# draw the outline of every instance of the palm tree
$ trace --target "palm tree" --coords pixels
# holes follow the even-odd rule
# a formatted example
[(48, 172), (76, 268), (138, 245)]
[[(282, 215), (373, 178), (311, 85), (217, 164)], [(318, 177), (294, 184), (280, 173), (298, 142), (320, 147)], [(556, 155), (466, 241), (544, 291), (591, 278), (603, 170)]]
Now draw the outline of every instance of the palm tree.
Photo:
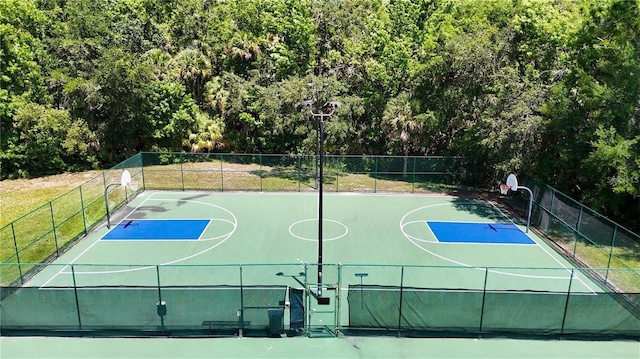
[(212, 71), (212, 65), (208, 58), (199, 50), (191, 48), (186, 48), (178, 53), (174, 58), (174, 69), (177, 76), (193, 94), (195, 99), (198, 103), (202, 103), (203, 87), (204, 79), (211, 75)]
[(383, 130), (389, 140), (393, 143), (400, 140), (404, 151), (404, 157), (403, 178), (407, 175), (408, 156), (411, 148), (419, 143), (419, 139), (417, 134), (421, 132), (423, 128), (423, 123), (420, 116), (415, 116), (411, 102), (411, 96), (409, 92), (404, 92), (389, 100), (383, 113), (382, 124)]

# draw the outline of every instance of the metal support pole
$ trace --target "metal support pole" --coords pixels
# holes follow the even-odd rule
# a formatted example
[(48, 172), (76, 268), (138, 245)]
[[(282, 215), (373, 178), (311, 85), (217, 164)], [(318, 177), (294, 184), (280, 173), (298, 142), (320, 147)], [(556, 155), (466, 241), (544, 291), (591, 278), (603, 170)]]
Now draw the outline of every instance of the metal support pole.
[(574, 269), (571, 270), (571, 275), (569, 279), (569, 284), (568, 286), (566, 299), (564, 308), (562, 322), (560, 330), (561, 335), (562, 334), (564, 330), (566, 319), (567, 311), (568, 309), (571, 290), (573, 278), (574, 276)]
[(401, 336), (402, 313), (403, 302), (404, 275), (404, 268), (405, 270), (404, 264), (401, 268), (400, 287), (399, 303), (398, 322), (398, 328), (397, 337)]
[[(161, 284), (159, 267), (157, 264), (156, 266), (157, 281), (158, 291), (158, 300), (157, 307), (161, 306), (166, 304), (162, 301), (161, 290)], [(161, 321), (161, 331), (164, 331), (165, 329), (164, 319), (164, 315), (160, 315), (162, 313), (157, 313), (159, 314)]]
[(110, 218), (108, 200), (108, 191), (109, 187), (116, 185), (120, 185), (122, 183), (118, 182), (114, 182), (109, 184), (105, 187), (104, 197), (106, 209), (107, 228), (110, 229)]
[(11, 228), (13, 239), (16, 256), (16, 262), (18, 266), (19, 276), (20, 274), (21, 283), (24, 283), (24, 280), (21, 267), (20, 259), (19, 255), (20, 251), (18, 248), (16, 235), (15, 233), (14, 222), (11, 222)]
[(485, 275), (483, 289), (482, 303), (481, 308), (480, 319), (479, 328), (479, 332), (482, 333), (485, 304), (486, 292), (487, 288), (488, 274), (488, 268), (489, 267), (485, 268)]
[(240, 308), (237, 313), (238, 318), (239, 322), (239, 338), (243, 338), (244, 324), (244, 302), (243, 281), (243, 270), (242, 266), (239, 267), (240, 281)]
[(87, 225), (86, 214), (83, 196), (82, 187), (81, 185), (79, 188), (80, 197), (81, 209), (83, 220), (84, 235), (86, 235), (88, 231), (87, 229)]
[(529, 194), (530, 198), (529, 199), (529, 203), (527, 215), (527, 219), (526, 232), (528, 233), (530, 226), (530, 221), (532, 208), (533, 198), (533, 194), (531, 190), (527, 187), (522, 186), (518, 186), (517, 188), (518, 190), (521, 189), (526, 190)]
[(53, 208), (52, 203), (53, 202), (49, 202), (50, 208), (51, 221), (52, 225), (52, 230), (54, 237), (54, 241), (56, 249), (56, 257), (60, 256), (59, 255), (59, 249), (57, 237), (55, 220)]
[[(325, 116), (329, 118), (334, 114), (340, 103), (336, 101), (328, 102), (323, 105), (319, 113), (314, 112), (314, 100), (305, 100), (302, 105), (309, 107), (310, 113), (317, 121), (317, 137), (318, 159), (319, 163), (317, 167), (317, 185), (319, 197), (318, 202), (318, 276), (317, 280), (318, 284), (316, 297), (319, 298), (322, 296), (322, 287), (323, 243), (323, 176), (324, 158), (323, 154), (324, 150), (324, 120)], [(311, 88), (314, 84), (308, 84)]]
[(77, 287), (75, 272), (74, 266), (72, 263), (71, 268), (71, 269), (73, 284), (75, 300), (77, 317), (78, 319), (78, 327), (81, 331), (82, 329), (81, 313), (79, 307), (79, 303)]
[(324, 127), (324, 114), (320, 114), (319, 129), (320, 133), (319, 154), (319, 177), (318, 186), (319, 190), (318, 211), (318, 282), (318, 289), (317, 293), (318, 297), (322, 297), (322, 285), (323, 245), (323, 166), (324, 162), (323, 157)]

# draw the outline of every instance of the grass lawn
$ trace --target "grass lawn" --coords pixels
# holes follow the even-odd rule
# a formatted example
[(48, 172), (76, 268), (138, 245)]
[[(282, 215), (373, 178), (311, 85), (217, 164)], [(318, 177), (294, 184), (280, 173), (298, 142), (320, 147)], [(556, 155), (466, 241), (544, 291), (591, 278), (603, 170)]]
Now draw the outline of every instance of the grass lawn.
[(2, 215), (0, 218), (0, 227), (5, 225), (34, 209), (77, 187), (102, 173), (99, 169), (76, 173), (68, 173), (32, 179), (26, 179), (6, 180), (0, 181), (0, 212)]
[[(21, 251), (20, 262), (39, 262), (55, 251), (56, 246), (70, 242), (104, 215), (102, 171), (95, 170), (76, 173), (69, 173), (32, 179), (5, 180), (0, 182), (0, 228), (28, 213), (30, 217), (15, 227), (18, 247)], [(269, 191), (313, 191), (314, 183), (313, 175), (305, 172), (303, 176), (290, 168), (249, 164), (232, 164), (216, 161), (208, 163), (195, 163), (145, 167), (145, 183), (149, 188), (174, 190), (178, 189), (237, 190), (255, 189)], [(327, 168), (324, 182), (326, 191), (385, 192), (459, 193), (460, 189), (448, 184), (423, 182), (402, 178), (377, 177), (366, 174), (345, 173)], [(616, 260), (609, 263), (610, 247), (602, 248), (581, 243), (575, 249), (577, 255), (592, 268), (619, 268), (626, 267)], [(640, 268), (640, 243), (632, 243), (613, 250), (614, 258), (623, 258), (626, 265), (632, 268)], [(0, 235), (0, 260), (12, 257), (8, 262), (16, 262), (12, 228), (6, 228)], [(626, 270), (607, 273), (608, 277), (624, 290), (638, 291), (637, 275), (630, 275)], [(569, 252), (573, 252), (575, 238), (572, 233), (551, 233), (552, 237)], [(55, 213), (53, 220), (57, 225), (55, 246), (51, 228), (51, 212)], [(51, 211), (47, 208), (32, 212), (37, 208), (57, 198)], [(71, 193), (63, 198), (59, 197), (85, 183), (82, 193)], [(79, 206), (80, 195), (87, 206), (83, 215)], [(474, 191), (465, 187), (461, 192)], [(113, 198), (115, 204), (120, 199)], [(570, 237), (565, 241), (564, 234)]]

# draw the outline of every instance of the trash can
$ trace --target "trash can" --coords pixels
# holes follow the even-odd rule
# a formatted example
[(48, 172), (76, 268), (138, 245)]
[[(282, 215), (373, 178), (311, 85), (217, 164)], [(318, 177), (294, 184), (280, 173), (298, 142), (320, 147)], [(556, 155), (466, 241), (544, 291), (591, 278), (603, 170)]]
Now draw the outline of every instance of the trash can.
[(268, 334), (271, 337), (280, 337), (284, 330), (284, 309), (280, 308), (272, 308), (267, 311), (269, 321)]

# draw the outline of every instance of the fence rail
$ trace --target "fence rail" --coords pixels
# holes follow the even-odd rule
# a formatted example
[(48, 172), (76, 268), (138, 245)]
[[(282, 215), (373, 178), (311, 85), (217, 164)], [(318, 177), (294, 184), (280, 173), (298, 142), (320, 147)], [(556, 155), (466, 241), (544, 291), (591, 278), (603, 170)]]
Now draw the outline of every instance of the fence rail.
[[(316, 335), (320, 333), (334, 335), (340, 331), (375, 330), (406, 335), (422, 332), (448, 332), (468, 335), (486, 333), (552, 335), (640, 336), (640, 293), (617, 293), (610, 291), (575, 291), (572, 278), (587, 275), (586, 270), (574, 269), (563, 289), (545, 291), (521, 290), (507, 290), (492, 286), (492, 276), (506, 268), (490, 268), (380, 265), (373, 266), (328, 264), (325, 297), (330, 299), (328, 305), (317, 305), (313, 272), (317, 265), (305, 263), (302, 268), (300, 263), (288, 264), (127, 266), (110, 266), (63, 264), (53, 265), (58, 273), (66, 271), (68, 284), (49, 287), (24, 285), (18, 288), (2, 288), (14, 292), (3, 300), (0, 312), (2, 333), (37, 331), (56, 332), (82, 332), (149, 333), (175, 335), (186, 333), (201, 335), (240, 334), (244, 332), (253, 335)], [(482, 272), (480, 287), (472, 289), (444, 285), (415, 287), (423, 278), (438, 277), (445, 271), (462, 275), (470, 270)], [(96, 281), (99, 271), (106, 269), (148, 273), (136, 283), (124, 282), (116, 283), (106, 274)], [(528, 268), (530, 276), (547, 274), (550, 270), (566, 272), (564, 268)], [(195, 282), (176, 282), (176, 273)], [(87, 273), (91, 273), (91, 284), (82, 282)], [(369, 273), (365, 278), (357, 273)]]
[[(610, 220), (564, 194), (534, 178), (525, 176), (521, 183), (530, 188), (534, 197), (534, 205), (531, 218), (532, 225), (545, 234), (546, 239), (551, 241), (565, 256), (581, 267), (596, 268), (592, 271), (600, 280), (620, 292), (640, 292), (640, 268), (629, 265), (629, 259), (640, 264), (640, 236)], [(518, 195), (510, 203), (521, 215), (525, 215), (527, 209), (528, 198)], [(615, 271), (621, 268), (628, 271)]]
[[(36, 263), (47, 262), (59, 257), (65, 250), (106, 218), (105, 190), (110, 183), (119, 182), (122, 170), (130, 171), (136, 190), (111, 187), (106, 196), (110, 213), (124, 205), (129, 198), (146, 189), (153, 190), (265, 191), (313, 191), (317, 186), (317, 155), (218, 154), (156, 153), (139, 153), (97, 176), (78, 187), (20, 217), (0, 229), (0, 263), (7, 264)], [(325, 191), (383, 192), (417, 192), (442, 191), (459, 187), (468, 172), (465, 159), (461, 157), (326, 156)], [(27, 265), (0, 268), (0, 285), (15, 285), (23, 283), (34, 273)]]
[[(143, 282), (126, 284), (109, 283), (96, 287), (77, 276), (79, 265), (70, 265), (72, 282), (55, 290), (41, 290), (27, 286), (29, 278), (53, 261), (106, 218), (105, 189), (109, 183), (118, 181), (123, 170), (129, 170), (137, 190), (113, 188), (106, 196), (110, 212), (125, 205), (130, 198), (145, 190), (276, 191), (313, 191), (318, 185), (316, 156), (301, 155), (139, 153), (78, 187), (0, 228), (0, 284), (2, 288), (2, 328), (48, 328), (77, 330), (115, 328), (157, 331), (158, 314), (148, 313), (132, 322), (118, 322), (123, 314), (104, 309), (114, 304), (135, 303), (146, 311), (151, 302), (159, 314), (163, 310), (155, 304), (189, 299), (184, 312), (202, 314), (202, 303), (225, 301), (231, 303), (222, 317), (212, 312), (198, 317), (199, 325), (186, 313), (181, 321), (161, 323), (162, 328), (197, 330), (207, 321), (207, 330), (214, 331), (217, 326), (254, 330), (277, 318), (280, 312), (264, 317), (264, 309), (279, 309), (283, 290), (295, 287), (271, 280), (259, 281), (247, 273), (265, 269), (259, 266), (227, 267), (228, 278), (238, 278), (240, 283), (167, 283), (167, 272), (184, 269), (167, 266), (156, 267), (157, 273), (144, 272), (158, 282), (150, 287), (148, 277)], [(580, 293), (570, 288), (547, 291), (521, 291), (492, 287), (489, 273), (481, 286), (448, 288), (411, 285), (414, 270), (422, 276), (436, 275), (443, 269), (399, 267), (387, 269), (397, 274), (398, 280), (387, 282), (352, 282), (344, 278), (354, 276), (349, 265), (325, 265), (325, 279), (347, 292), (327, 291), (333, 295), (335, 306), (310, 309), (314, 283), (305, 283), (293, 297), (304, 300), (306, 329), (308, 336), (332, 322), (329, 332), (347, 329), (381, 329), (405, 332), (413, 330), (471, 332), (573, 333), (638, 335), (640, 269), (627, 263), (640, 263), (640, 237), (536, 179), (524, 176), (521, 181), (535, 193), (532, 225), (545, 234), (560, 252), (583, 268), (574, 270), (602, 284), (603, 293)], [(414, 193), (457, 191), (478, 177), (471, 164), (459, 157), (326, 156), (324, 184), (325, 191), (348, 192), (407, 192)], [(38, 313), (48, 300), (70, 309), (57, 314), (51, 313), (19, 322), (18, 314), (28, 312)], [(524, 216), (526, 198), (514, 197), (509, 203)], [(506, 319), (497, 319), (499, 310), (536, 313), (533, 317), (508, 314)], [(273, 288), (262, 300), (257, 288)], [(89, 318), (97, 316), (106, 322), (90, 324)], [(454, 328), (444, 325), (451, 322), (468, 323)], [(439, 310), (449, 317), (432, 317)], [(243, 313), (241, 320), (231, 315), (232, 307), (235, 314)], [(545, 315), (544, 308), (554, 308)], [(208, 277), (195, 275), (189, 278)]]

